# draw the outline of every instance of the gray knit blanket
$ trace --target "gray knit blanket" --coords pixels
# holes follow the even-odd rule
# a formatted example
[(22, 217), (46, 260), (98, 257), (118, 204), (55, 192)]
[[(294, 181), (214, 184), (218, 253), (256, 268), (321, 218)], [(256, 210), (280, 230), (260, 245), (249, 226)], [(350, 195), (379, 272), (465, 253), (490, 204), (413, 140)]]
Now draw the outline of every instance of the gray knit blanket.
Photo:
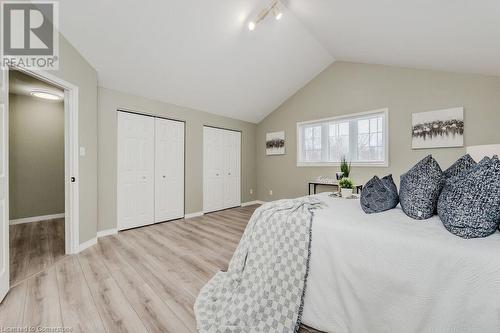
[(283, 333), (298, 332), (300, 323), (309, 265), (313, 209), (320, 207), (323, 203), (315, 198), (306, 197), (290, 200), (281, 200), (264, 204), (255, 211), (230, 262), (227, 272), (219, 272), (201, 289), (194, 306), (198, 331), (214, 333), (222, 332)]

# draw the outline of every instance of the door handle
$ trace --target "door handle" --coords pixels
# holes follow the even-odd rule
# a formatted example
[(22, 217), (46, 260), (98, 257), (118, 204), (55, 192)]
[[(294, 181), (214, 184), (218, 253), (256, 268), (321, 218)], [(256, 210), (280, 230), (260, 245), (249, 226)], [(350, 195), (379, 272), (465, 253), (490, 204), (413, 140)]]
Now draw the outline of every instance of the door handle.
[(71, 177), (70, 180), (73, 184), (74, 183), (76, 182), (76, 178), (75, 177)]
[(161, 177), (166, 178), (166, 176), (164, 175)]

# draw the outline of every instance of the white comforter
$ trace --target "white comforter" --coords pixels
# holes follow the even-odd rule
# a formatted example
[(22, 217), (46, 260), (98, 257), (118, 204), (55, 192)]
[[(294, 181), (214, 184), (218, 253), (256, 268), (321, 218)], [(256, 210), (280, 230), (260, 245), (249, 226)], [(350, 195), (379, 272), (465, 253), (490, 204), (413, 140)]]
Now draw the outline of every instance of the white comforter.
[(443, 226), (438, 217), (423, 221), (417, 221), (407, 217), (399, 207), (383, 213), (368, 215), (363, 212), (358, 201), (329, 198), (326, 194), (318, 194), (320, 198), (327, 203), (327, 208), (315, 211), (313, 223), (310, 269), (306, 292), (302, 323), (320, 330), (338, 333), (423, 333), (427, 332), (442, 333), (500, 332), (500, 232), (486, 238), (465, 240), (451, 234)]

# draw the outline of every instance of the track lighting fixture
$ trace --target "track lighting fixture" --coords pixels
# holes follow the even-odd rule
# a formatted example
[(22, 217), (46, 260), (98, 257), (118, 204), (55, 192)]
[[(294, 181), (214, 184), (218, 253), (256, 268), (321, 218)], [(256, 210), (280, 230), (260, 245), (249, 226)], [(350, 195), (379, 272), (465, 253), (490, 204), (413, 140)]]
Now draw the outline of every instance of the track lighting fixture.
[(281, 7), (279, 0), (273, 0), (271, 4), (267, 7), (262, 10), (257, 16), (256, 20), (254, 21), (250, 21), (248, 24), (248, 28), (251, 32), (252, 31), (256, 28), (256, 25), (265, 19), (269, 13), (273, 12), (272, 13), (276, 20), (280, 20), (283, 16), (283, 13), (280, 7)]

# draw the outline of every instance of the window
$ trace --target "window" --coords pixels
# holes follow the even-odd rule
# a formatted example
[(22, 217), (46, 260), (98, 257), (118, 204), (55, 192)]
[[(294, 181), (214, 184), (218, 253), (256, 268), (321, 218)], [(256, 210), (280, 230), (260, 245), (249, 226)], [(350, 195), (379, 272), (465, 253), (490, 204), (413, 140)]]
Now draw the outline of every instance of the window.
[(388, 166), (388, 139), (387, 135), (388, 119), (388, 110), (384, 109), (354, 115), (297, 123), (298, 153), (297, 166), (308, 166), (337, 165), (344, 156), (354, 165), (361, 166)]

